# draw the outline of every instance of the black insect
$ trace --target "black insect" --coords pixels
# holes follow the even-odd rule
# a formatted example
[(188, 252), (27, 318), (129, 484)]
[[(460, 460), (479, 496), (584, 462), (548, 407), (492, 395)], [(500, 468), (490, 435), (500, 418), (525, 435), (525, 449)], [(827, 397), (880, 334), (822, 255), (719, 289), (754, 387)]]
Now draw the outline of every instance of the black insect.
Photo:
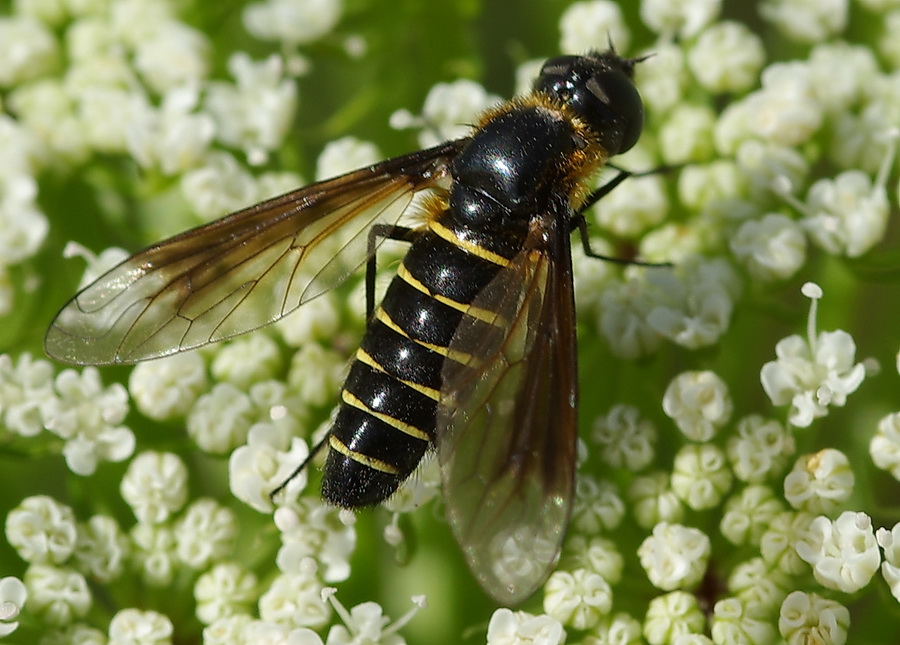
[[(329, 437), (322, 496), (337, 506), (352, 508), (377, 504), (393, 494), (432, 446), (437, 447), (448, 519), (474, 575), (489, 594), (508, 605), (522, 601), (544, 582), (556, 563), (571, 512), (575, 478), (577, 411), (577, 364), (570, 234), (578, 226), (589, 254), (582, 212), (628, 173), (591, 194), (586, 183), (609, 158), (634, 146), (643, 126), (642, 102), (632, 80), (633, 60), (610, 51), (554, 58), (545, 63), (531, 93), (485, 112), (470, 137), (386, 161), (288, 193), (174, 237), (139, 252), (86, 287), (62, 308), (46, 334), (45, 348), (50, 357), (76, 364), (131, 363), (193, 349), (265, 326), (340, 283), (367, 261), (369, 324), (341, 394), (341, 403)], [(379, 307), (373, 306), (374, 253), (385, 237), (412, 242)], [(396, 224), (424, 190), (419, 227), (409, 229)]]

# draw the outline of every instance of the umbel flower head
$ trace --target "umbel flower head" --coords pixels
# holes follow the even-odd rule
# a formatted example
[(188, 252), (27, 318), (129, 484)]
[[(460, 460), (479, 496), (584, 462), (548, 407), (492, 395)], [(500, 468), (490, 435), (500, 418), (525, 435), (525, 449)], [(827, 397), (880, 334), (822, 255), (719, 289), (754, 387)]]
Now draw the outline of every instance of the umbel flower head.
[[(894, 643), (900, 630), (900, 431), (897, 240), (900, 185), (895, 161), (900, 120), (900, 5), (894, 0), (764, 0), (736, 10), (720, 0), (581, 0), (514, 7), (454, 0), (426, 4), (328, 0), (244, 0), (234, 3), (180, 3), (169, 0), (17, 0), (0, 9), (0, 482), (4, 531), (0, 551), (0, 642), (348, 645), (483, 642), (493, 645), (645, 643)], [(279, 322), (252, 334), (130, 368), (63, 367), (42, 356), (41, 335), (64, 300), (140, 247), (294, 188), (469, 133), (483, 111), (526, 92), (544, 59), (606, 49), (611, 41), (622, 56), (639, 57), (634, 80), (644, 102), (644, 129), (637, 146), (611, 162), (637, 173), (584, 213), (591, 248), (626, 265), (590, 259), (572, 237), (577, 312), (580, 437), (572, 515), (558, 564), (542, 588), (520, 607), (501, 607), (485, 596), (463, 562), (444, 515), (439, 459), (429, 458), (382, 508), (350, 514), (320, 500), (317, 458), (273, 499), (270, 495), (326, 436), (346, 371), (366, 323), (365, 241), (329, 238), (327, 283), (348, 279)], [(387, 241), (379, 248), (375, 296), (380, 297), (407, 247)], [(403, 225), (418, 226), (430, 203), (415, 203)], [(617, 174), (607, 167), (585, 189), (603, 185)], [(347, 243), (361, 248), (358, 259), (339, 252)]]

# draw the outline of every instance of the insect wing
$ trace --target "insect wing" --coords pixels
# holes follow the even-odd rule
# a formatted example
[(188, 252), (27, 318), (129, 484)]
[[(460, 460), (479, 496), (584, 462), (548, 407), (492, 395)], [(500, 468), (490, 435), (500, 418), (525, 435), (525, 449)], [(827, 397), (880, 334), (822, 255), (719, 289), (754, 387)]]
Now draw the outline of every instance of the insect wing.
[[(570, 243), (563, 219), (556, 218), (531, 237), (536, 239), (490, 282), (470, 306), (481, 310), (478, 317), (465, 315), (449, 349), (465, 362), (446, 361), (436, 435), (437, 450), (441, 468), (448, 519), (474, 575), (494, 598), (509, 605), (525, 600), (546, 579), (557, 561), (571, 512), (576, 454), (577, 362)], [(496, 312), (493, 324), (484, 321), (484, 311)]]
[(375, 224), (395, 224), (406, 211), (416, 193), (429, 188), (445, 189), (449, 183), (448, 166), (465, 141), (460, 140), (391, 160), (293, 191), (181, 234), (136, 253), (82, 290), (61, 309), (45, 336), (46, 354), (63, 361), (78, 364), (130, 363), (172, 354), (235, 336), (278, 320), (310, 299), (338, 285), (368, 259), (367, 232)]

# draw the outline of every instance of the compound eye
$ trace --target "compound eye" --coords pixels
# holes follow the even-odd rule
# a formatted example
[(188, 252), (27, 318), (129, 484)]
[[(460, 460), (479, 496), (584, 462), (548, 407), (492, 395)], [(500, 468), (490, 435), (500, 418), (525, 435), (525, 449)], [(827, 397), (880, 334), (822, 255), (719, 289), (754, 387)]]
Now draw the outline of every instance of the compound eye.
[(568, 75), (573, 66), (581, 57), (569, 55), (567, 56), (561, 56), (548, 59), (543, 65), (540, 72), (540, 76), (553, 76)]
[(623, 127), (621, 140), (616, 151), (610, 151), (614, 154), (620, 154), (632, 148), (639, 139), (643, 126), (643, 105), (639, 94), (632, 80), (619, 71), (599, 73), (587, 82), (588, 88), (607, 108), (621, 119)]

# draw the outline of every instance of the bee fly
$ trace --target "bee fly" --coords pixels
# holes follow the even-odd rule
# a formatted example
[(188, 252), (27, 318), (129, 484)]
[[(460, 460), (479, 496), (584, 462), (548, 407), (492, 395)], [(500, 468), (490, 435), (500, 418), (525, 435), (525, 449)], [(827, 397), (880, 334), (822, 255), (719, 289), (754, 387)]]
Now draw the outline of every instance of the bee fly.
[[(506, 605), (521, 602), (545, 581), (557, 561), (572, 507), (576, 460), (577, 364), (570, 234), (578, 227), (589, 255), (583, 211), (628, 174), (624, 172), (592, 194), (586, 183), (610, 157), (634, 146), (644, 125), (642, 103), (631, 77), (636, 59), (623, 59), (610, 47), (608, 52), (552, 58), (544, 64), (530, 94), (485, 112), (470, 137), (392, 159), (279, 196), (139, 251), (85, 288), (62, 308), (46, 334), (45, 349), (51, 357), (74, 364), (130, 363), (169, 355), (236, 336), (275, 321), (340, 283), (367, 261), (368, 326), (341, 393), (341, 403), (328, 437), (322, 493), (327, 502), (347, 508), (375, 505), (392, 495), (433, 445), (437, 450), (449, 523), (474, 575), (489, 594)], [(412, 243), (379, 307), (373, 307), (374, 253), (385, 237)], [(397, 224), (420, 192), (427, 191), (420, 225), (410, 229)]]

